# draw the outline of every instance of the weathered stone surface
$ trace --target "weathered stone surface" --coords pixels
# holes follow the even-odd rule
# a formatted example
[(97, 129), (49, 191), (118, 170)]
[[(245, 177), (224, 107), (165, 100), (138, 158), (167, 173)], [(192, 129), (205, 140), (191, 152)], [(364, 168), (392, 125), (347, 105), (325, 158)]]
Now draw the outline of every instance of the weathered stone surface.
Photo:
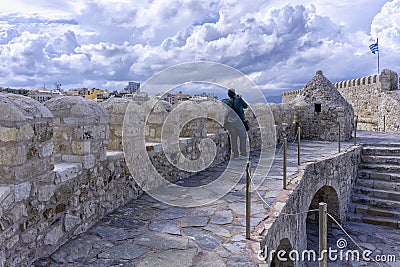
[(47, 245), (53, 245), (57, 244), (58, 240), (62, 237), (63, 233), (62, 227), (60, 226), (56, 226), (48, 232), (44, 239), (44, 243)]
[(165, 250), (172, 249), (187, 249), (188, 247), (189, 239), (186, 237), (180, 237), (172, 235), (156, 232), (150, 231), (136, 238), (135, 239), (134, 243), (139, 245), (148, 247), (155, 251)]
[(141, 256), (146, 253), (148, 249), (138, 246), (134, 244), (126, 243), (124, 243), (124, 244), (116, 246), (106, 251), (99, 254), (98, 255), (99, 258), (111, 259), (115, 259), (120, 260), (118, 259), (131, 260)]
[(99, 236), (103, 239), (109, 241), (114, 242), (112, 241), (124, 240), (132, 238), (133, 236), (124, 230), (106, 226), (102, 226), (100, 225), (93, 228), (88, 232), (90, 232)]
[(196, 263), (192, 266), (199, 267), (220, 267), (227, 266), (222, 258), (217, 254), (213, 252), (203, 251), (200, 256), (199, 253), (196, 258)]
[(76, 216), (70, 214), (66, 214), (65, 216), (64, 223), (64, 227), (67, 232), (71, 230), (82, 221), (81, 220), (78, 216)]
[(190, 266), (192, 265), (193, 259), (196, 254), (197, 249), (191, 249), (189, 250), (171, 250), (159, 252), (153, 252), (149, 253), (138, 263), (137, 267), (162, 267), (167, 265), (170, 266), (175, 266), (179, 267)]
[(81, 263), (89, 261), (102, 251), (108, 248), (112, 247), (112, 244), (108, 242), (102, 240), (98, 237), (91, 235), (86, 235), (77, 238), (66, 244), (53, 254), (50, 257), (58, 263), (68, 263), (81, 262)]
[(181, 227), (199, 227), (207, 225), (208, 219), (207, 217), (199, 217), (195, 216), (197, 217), (187, 217), (182, 219), (181, 222)]
[(183, 217), (188, 214), (188, 211), (186, 209), (173, 207), (162, 211), (157, 217), (161, 220), (162, 219), (174, 219), (178, 218)]
[(212, 224), (208, 224), (204, 229), (213, 233), (220, 236), (225, 237), (230, 237), (231, 235), (231, 233), (224, 227), (217, 225)]
[(245, 242), (233, 242), (231, 243), (225, 244), (224, 247), (233, 254), (237, 254), (245, 248)]
[(14, 190), (15, 197), (15, 201), (18, 202), (29, 197), (31, 190), (31, 183), (29, 182), (23, 182), (25, 183), (16, 184)]
[(218, 246), (224, 242), (224, 240), (216, 235), (212, 234), (212, 233), (200, 230), (189, 229), (185, 229), (184, 231), (186, 235), (194, 238), (194, 242), (202, 249), (206, 249), (208, 250), (216, 248)]
[(41, 201), (46, 201), (50, 200), (50, 198), (54, 195), (55, 191), (55, 185), (43, 185), (45, 186), (40, 186), (38, 190), (38, 200)]
[(229, 210), (219, 210), (221, 211), (217, 211), (212, 217), (210, 221), (211, 223), (223, 225), (223, 224), (227, 224), (232, 222), (233, 220), (233, 215), (231, 211)]
[[(132, 267), (132, 264), (123, 260), (105, 259), (97, 259), (85, 264), (85, 267), (111, 267), (115, 266), (122, 267)], [(43, 267), (45, 267), (44, 265)]]
[(122, 228), (132, 230), (130, 229), (134, 230), (138, 229), (144, 226), (146, 224), (140, 220), (139, 220), (132, 218), (128, 218), (108, 217), (104, 217), (106, 218), (102, 219), (102, 222), (107, 225), (118, 228)]
[(177, 226), (177, 222), (173, 220), (154, 220), (150, 222), (149, 229), (154, 231), (172, 234), (176, 235), (180, 235), (181, 233), (180, 229)]

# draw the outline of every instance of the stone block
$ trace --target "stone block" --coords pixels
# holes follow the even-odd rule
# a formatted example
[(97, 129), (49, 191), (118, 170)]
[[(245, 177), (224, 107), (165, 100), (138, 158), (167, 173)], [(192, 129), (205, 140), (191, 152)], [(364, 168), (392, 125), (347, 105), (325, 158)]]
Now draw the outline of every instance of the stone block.
[(72, 214), (67, 214), (65, 215), (64, 224), (64, 228), (66, 232), (68, 232), (74, 228), (77, 225), (81, 223), (81, 219), (77, 216), (71, 215)]
[(5, 198), (10, 194), (11, 188), (8, 186), (0, 186), (0, 203), (2, 203)]
[(94, 155), (90, 154), (90, 155), (81, 156), (75, 155), (63, 155), (62, 158), (63, 161), (77, 163), (82, 163), (84, 169), (88, 169), (93, 167), (95, 162), (95, 158)]
[(24, 183), (16, 184), (14, 188), (15, 201), (18, 202), (29, 197), (30, 196), (31, 188), (31, 183), (29, 182), (22, 182)]
[(71, 144), (72, 151), (73, 153), (81, 155), (88, 154), (92, 151), (90, 151), (91, 146), (91, 142), (89, 141), (77, 142), (79, 141), (73, 141)]
[(75, 178), (79, 175), (82, 168), (82, 164), (80, 163), (57, 163), (59, 164), (55, 164), (54, 170), (56, 174), (56, 183), (62, 183)]
[(26, 147), (17, 146), (14, 146), (10, 147), (0, 147), (0, 165), (12, 165), (12, 166), (24, 164), (25, 163), (27, 159), (27, 155), (28, 151)]
[(46, 142), (41, 148), (39, 152), (39, 155), (42, 157), (48, 157), (52, 155), (53, 153), (53, 143), (51, 142)]
[(59, 225), (54, 227), (46, 234), (46, 235), (44, 239), (44, 244), (47, 245), (53, 245), (53, 246), (57, 244), (57, 243), (63, 235), (64, 233), (61, 226)]
[(27, 212), (27, 210), (25, 204), (21, 203), (20, 203), (18, 204), (17, 204), (10, 210), (9, 215), (11, 219), (15, 222), (22, 218), (23, 217), (28, 215)]
[(50, 200), (50, 199), (54, 194), (56, 188), (55, 185), (43, 185), (45, 186), (40, 186), (38, 190), (38, 200), (41, 201), (46, 201)]

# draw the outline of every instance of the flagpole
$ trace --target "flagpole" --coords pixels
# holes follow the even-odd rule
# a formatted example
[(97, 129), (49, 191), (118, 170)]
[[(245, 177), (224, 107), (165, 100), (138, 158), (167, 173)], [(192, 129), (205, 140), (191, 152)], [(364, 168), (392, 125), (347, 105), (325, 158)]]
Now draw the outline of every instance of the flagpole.
[(378, 60), (377, 65), (378, 63), (378, 75), (380, 74), (379, 70), (380, 72), (379, 63), (379, 50), (378, 39), (377, 37), (377, 42), (376, 43), (378, 47)]

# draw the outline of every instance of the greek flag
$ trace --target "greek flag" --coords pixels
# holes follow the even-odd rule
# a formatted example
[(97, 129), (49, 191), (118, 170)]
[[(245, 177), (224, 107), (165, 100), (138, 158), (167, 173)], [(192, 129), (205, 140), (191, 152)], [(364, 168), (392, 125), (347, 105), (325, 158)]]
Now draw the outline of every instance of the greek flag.
[(369, 47), (372, 53), (374, 54), (379, 51), (378, 47), (378, 43), (373, 43), (375, 44), (371, 44)]

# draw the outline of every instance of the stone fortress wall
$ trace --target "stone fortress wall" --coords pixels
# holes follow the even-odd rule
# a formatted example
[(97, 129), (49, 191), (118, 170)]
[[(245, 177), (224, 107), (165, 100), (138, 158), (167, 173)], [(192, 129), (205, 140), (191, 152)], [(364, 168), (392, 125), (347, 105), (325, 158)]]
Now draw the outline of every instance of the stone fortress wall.
[[(353, 106), (355, 116), (358, 116), (358, 122), (357, 129), (362, 130), (366, 130), (400, 132), (400, 119), (398, 115), (400, 108), (400, 91), (398, 87), (398, 74), (391, 70), (385, 69), (378, 75), (365, 77), (349, 80), (334, 83), (334, 85), (346, 100)], [(294, 100), (303, 90), (296, 90), (294, 91), (286, 92), (282, 94), (282, 103), (288, 103)]]
[[(142, 191), (137, 185), (130, 173), (124, 158), (122, 133), (125, 112), (131, 102), (121, 99), (112, 99), (105, 103), (99, 104), (77, 97), (62, 97), (53, 99), (42, 104), (30, 98), (9, 94), (0, 94), (0, 202), (0, 266), (28, 266), (36, 259), (51, 253), (68, 240), (87, 230), (111, 211), (141, 195)], [(208, 136), (217, 144), (217, 155), (213, 164), (217, 164), (229, 158), (230, 147), (227, 134), (222, 127), (211, 120), (200, 119), (191, 121), (184, 129), (179, 144), (183, 154), (188, 158), (194, 159), (198, 157), (199, 152), (196, 148), (196, 138)], [(166, 103), (160, 103), (154, 107), (146, 132), (146, 150), (154, 166), (161, 175), (171, 181), (184, 178), (192, 174), (180, 170), (170, 164), (162, 151), (160, 129), (163, 121), (171, 111), (171, 107)], [(283, 137), (294, 138), (296, 128), (293, 122), (294, 114), (292, 109), (286, 105), (266, 104), (257, 104), (254, 108), (265, 109), (272, 109), (276, 126), (269, 135), (276, 134), (278, 143)], [(260, 147), (259, 130), (254, 127), (250, 132), (252, 150)], [(149, 104), (132, 105), (139, 117)], [(255, 117), (251, 117), (251, 111), (247, 111), (250, 123), (255, 126)], [(150, 186), (157, 183), (149, 180)], [(201, 128), (201, 133), (196, 132)], [(212, 113), (212, 109), (207, 110)]]

